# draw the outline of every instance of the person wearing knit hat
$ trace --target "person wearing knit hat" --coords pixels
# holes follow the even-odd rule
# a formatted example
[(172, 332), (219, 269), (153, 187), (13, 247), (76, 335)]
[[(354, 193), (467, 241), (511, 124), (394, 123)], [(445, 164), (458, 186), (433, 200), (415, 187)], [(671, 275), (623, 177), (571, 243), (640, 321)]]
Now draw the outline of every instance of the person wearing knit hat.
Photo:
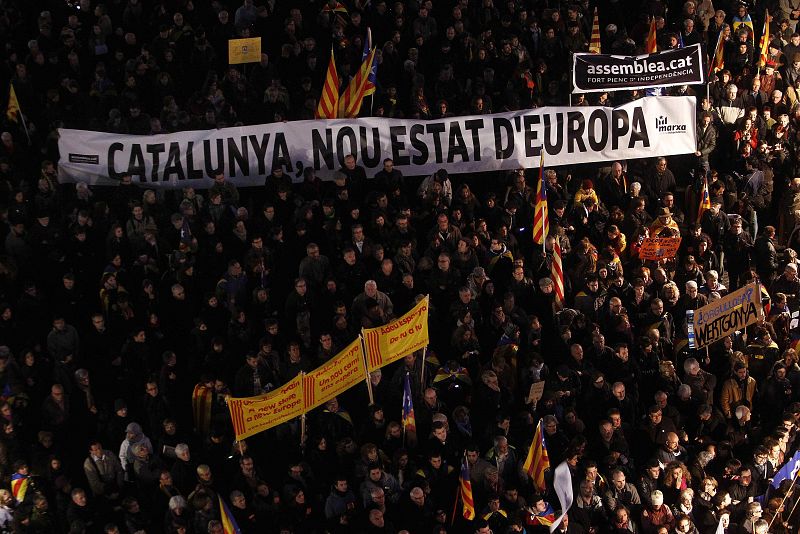
[(592, 180), (588, 179), (584, 179), (581, 183), (581, 187), (575, 194), (574, 201), (574, 205), (578, 206), (586, 200), (590, 198), (594, 200), (594, 203), (599, 205), (599, 199), (595, 190)]

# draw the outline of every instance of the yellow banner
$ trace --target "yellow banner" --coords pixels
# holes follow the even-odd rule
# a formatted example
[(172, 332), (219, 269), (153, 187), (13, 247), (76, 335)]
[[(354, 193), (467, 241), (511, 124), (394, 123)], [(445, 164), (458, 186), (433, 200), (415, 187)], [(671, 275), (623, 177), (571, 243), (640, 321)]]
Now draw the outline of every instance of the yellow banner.
[(363, 334), (367, 359), (367, 367), (370, 372), (389, 364), (429, 344), (428, 319), (429, 297), (422, 300), (410, 311), (398, 319), (384, 326), (372, 329), (364, 329)]
[(253, 37), (255, 38), (229, 39), (229, 64), (233, 65), (235, 64), (256, 63), (261, 61), (261, 37)]
[(365, 379), (366, 374), (364, 364), (364, 360), (360, 337), (323, 365), (304, 376), (303, 391), (305, 412), (309, 411), (345, 391)]
[(246, 398), (229, 398), (228, 404), (237, 441), (243, 439), (278, 425), (299, 416), (304, 412), (302, 375), (298, 374), (297, 376), (276, 390), (261, 396)]

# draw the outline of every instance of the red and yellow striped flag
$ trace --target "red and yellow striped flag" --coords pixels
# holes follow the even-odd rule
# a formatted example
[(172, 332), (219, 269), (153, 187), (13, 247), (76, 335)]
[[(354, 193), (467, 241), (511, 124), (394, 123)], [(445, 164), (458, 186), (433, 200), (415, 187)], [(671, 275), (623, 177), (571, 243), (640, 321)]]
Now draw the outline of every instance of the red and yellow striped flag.
[(333, 119), (337, 117), (339, 101), (339, 79), (334, 58), (333, 49), (331, 49), (331, 55), (324, 84), (316, 112), (314, 118), (323, 119)]
[(372, 67), (375, 55), (375, 49), (373, 48), (366, 60), (362, 64), (358, 71), (348, 85), (347, 89), (340, 95), (338, 118), (353, 118), (357, 117), (360, 111), (363, 100), (366, 95), (368, 87), (368, 82)]
[(539, 178), (537, 186), (536, 202), (533, 226), (533, 238), (535, 243), (544, 245), (546, 237), (549, 233), (549, 221), (546, 188), (544, 173), (544, 147), (542, 147), (539, 171)]
[(549, 458), (544, 438), (542, 427), (542, 420), (540, 419), (527, 457), (523, 466), (524, 470), (532, 480), (537, 491), (542, 492), (546, 490), (545, 480), (544, 475), (546, 470), (550, 468)]
[(466, 458), (464, 458), (462, 462), (462, 466), (459, 483), (460, 483), (460, 490), (462, 501), (462, 514), (465, 519), (470, 521), (475, 518), (475, 509), (469, 470)]
[(711, 208), (708, 184), (707, 179), (704, 178), (703, 183), (703, 187), (701, 193), (701, 199), (698, 208), (697, 223), (700, 223), (703, 213), (707, 210)]
[(27, 474), (14, 473), (11, 478), (11, 486), (12, 494), (16, 500), (20, 503), (24, 501), (29, 484), (29, 478)]
[(650, 28), (645, 42), (645, 52), (649, 54), (658, 52), (657, 42), (656, 17), (652, 17), (650, 24)]
[(769, 24), (770, 18), (768, 11), (769, 10), (765, 10), (765, 19), (759, 46), (760, 53), (759, 64), (762, 67), (766, 65), (769, 52), (768, 51), (770, 32)]
[(346, 9), (345, 5), (338, 1), (329, 1), (322, 7), (322, 12), (331, 12), (342, 13), (346, 15), (348, 14), (348, 10)]
[(724, 49), (725, 41), (723, 36), (725, 28), (728, 26), (724, 24), (720, 31), (715, 49), (714, 55), (711, 62), (711, 70), (709, 75), (717, 72), (724, 69)]
[(563, 308), (564, 298), (564, 279), (561, 249), (557, 237), (554, 243), (552, 264), (551, 271), (551, 278), (553, 279), (555, 296), (555, 302), (559, 308)]
[(595, 7), (590, 41), (589, 48), (589, 53), (601, 54), (601, 45), (599, 23), (598, 9), (599, 8)]

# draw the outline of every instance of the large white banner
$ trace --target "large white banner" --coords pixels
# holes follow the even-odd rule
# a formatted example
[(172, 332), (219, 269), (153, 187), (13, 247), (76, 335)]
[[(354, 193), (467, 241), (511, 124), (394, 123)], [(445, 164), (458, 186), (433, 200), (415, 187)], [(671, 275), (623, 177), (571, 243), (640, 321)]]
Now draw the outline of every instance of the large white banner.
[(490, 115), (457, 117), (426, 121), (375, 118), (301, 121), (149, 136), (122, 135), (69, 129), (59, 129), (59, 177), (62, 182), (86, 181), (91, 184), (114, 185), (127, 173), (136, 181), (152, 187), (178, 188), (190, 185), (198, 188), (211, 187), (214, 174), (222, 172), (238, 186), (260, 186), (275, 165), (282, 165), (295, 181), (301, 181), (304, 166), (313, 166), (319, 176), (329, 179), (342, 165), (346, 155), (353, 154), (371, 177), (382, 169), (384, 159), (392, 158), (396, 167), (407, 176), (429, 175), (442, 167), (452, 173), (462, 173), (538, 167), (541, 150), (545, 150), (545, 163), (548, 167), (589, 162), (693, 153), (695, 149), (695, 99), (691, 97), (648, 97), (617, 107), (549, 107)]

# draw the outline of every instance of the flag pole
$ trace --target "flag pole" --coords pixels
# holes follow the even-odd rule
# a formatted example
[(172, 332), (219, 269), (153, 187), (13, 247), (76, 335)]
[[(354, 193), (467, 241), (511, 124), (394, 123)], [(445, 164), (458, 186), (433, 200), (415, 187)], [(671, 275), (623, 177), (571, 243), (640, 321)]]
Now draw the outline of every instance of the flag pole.
[(422, 356), (421, 379), (421, 383), (420, 385), (423, 389), (423, 393), (424, 395), (425, 381), (425, 368), (427, 349), (427, 344), (422, 350)]
[(370, 373), (368, 371), (367, 373), (366, 380), (366, 384), (367, 386), (370, 405), (374, 404), (374, 396), (371, 381)]
[(543, 241), (542, 245), (543, 249), (543, 255), (544, 253), (546, 257), (546, 241), (547, 235), (543, 236)]
[(301, 420), (300, 422), (301, 426), (300, 439), (300, 447), (302, 451), (305, 447), (306, 439), (306, 414), (305, 412), (301, 416)]
[(788, 523), (794, 513), (796, 508), (797, 508), (798, 503), (800, 503), (800, 499), (797, 499), (791, 510), (789, 515), (785, 519), (787, 523)]
[(18, 115), (19, 116), (23, 126), (24, 131), (25, 131), (28, 142), (28, 145), (31, 145), (31, 140), (27, 126), (24, 116), (20, 108)]
[[(799, 468), (792, 480), (792, 483), (789, 490), (783, 498), (777, 510), (780, 510), (788, 498), (792, 494), (795, 487), (795, 483), (798, 479), (798, 475), (800, 475), (800, 470)], [(770, 530), (774, 521), (777, 516), (777, 512), (776, 510), (776, 515), (772, 517), (767, 530)]]
[[(402, 447), (405, 448), (406, 432), (406, 427), (407, 427), (405, 419), (405, 383), (404, 385), (404, 393), (403, 406), (401, 412), (401, 417), (403, 432), (402, 443)], [(406, 379), (410, 378), (409, 377), (409, 373), (410, 372), (406, 371)]]
[(453, 510), (450, 523), (451, 527), (453, 526), (455, 519), (457, 507), (459, 500), (461, 497), (461, 484), (459, 483), (458, 485), (456, 498), (454, 502)]
[(366, 375), (365, 379), (367, 388), (370, 405), (374, 404), (374, 396), (371, 381), (371, 375), (367, 364), (367, 360), (366, 347), (364, 341), (364, 329), (362, 328), (360, 337), (360, 341), (362, 348), (362, 353), (365, 359), (365, 371)]
[[(541, 196), (544, 197), (544, 206), (547, 207), (546, 186), (544, 180), (544, 161), (545, 147), (542, 145), (540, 156), (539, 181), (539, 185), (541, 188)], [(549, 229), (549, 208), (546, 215), (542, 212), (542, 251), (546, 258), (546, 241), (548, 232), (544, 232), (546, 227)], [(572, 95), (570, 92), (570, 106)]]

